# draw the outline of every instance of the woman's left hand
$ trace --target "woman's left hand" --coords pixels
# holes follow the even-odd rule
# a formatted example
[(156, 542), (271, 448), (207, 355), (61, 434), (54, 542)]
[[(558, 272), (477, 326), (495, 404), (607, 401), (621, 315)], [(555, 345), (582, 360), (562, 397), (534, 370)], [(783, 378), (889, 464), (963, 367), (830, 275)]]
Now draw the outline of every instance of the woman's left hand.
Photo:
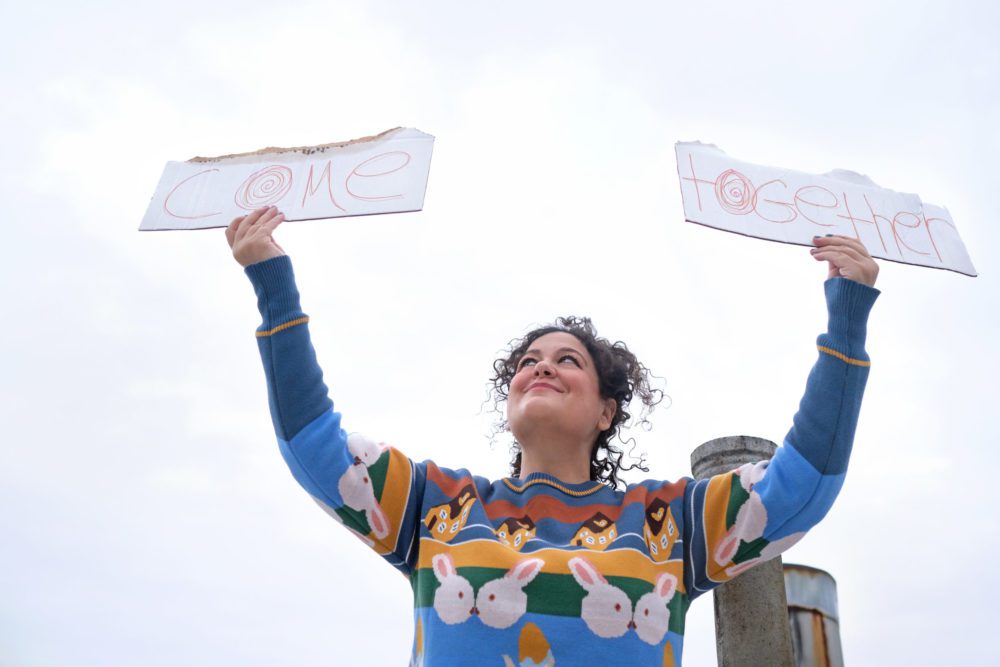
[(873, 287), (879, 271), (879, 266), (873, 259), (863, 244), (858, 240), (843, 236), (833, 235), (813, 238), (815, 246), (810, 252), (817, 261), (827, 261), (829, 265), (828, 278), (843, 277)]

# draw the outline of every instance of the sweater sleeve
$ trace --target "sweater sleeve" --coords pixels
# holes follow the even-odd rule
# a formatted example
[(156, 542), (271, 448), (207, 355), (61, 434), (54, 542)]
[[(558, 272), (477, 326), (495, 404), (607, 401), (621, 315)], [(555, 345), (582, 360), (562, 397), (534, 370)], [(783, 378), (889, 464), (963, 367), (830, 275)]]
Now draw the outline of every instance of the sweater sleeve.
[(354, 532), (364, 542), (405, 574), (410, 574), (416, 563), (419, 526), (417, 517), (425, 480), (425, 467), (411, 461), (397, 450), (343, 431), (340, 414), (335, 411), (309, 336), (308, 318), (302, 311), (290, 260), (286, 255), (248, 266), (246, 272), (256, 292), (262, 321), (256, 335), (267, 382), (270, 413), (281, 453), (295, 478), (323, 509)]
[(868, 314), (879, 292), (873, 288), (841, 277), (828, 280), (824, 285), (829, 316), (828, 331), (817, 338), (818, 358), (808, 377), (805, 391), (791, 429), (771, 460), (742, 466), (731, 472), (689, 484), (685, 493), (686, 583), (693, 598), (789, 548), (826, 515), (843, 484), (870, 364), (864, 347)]

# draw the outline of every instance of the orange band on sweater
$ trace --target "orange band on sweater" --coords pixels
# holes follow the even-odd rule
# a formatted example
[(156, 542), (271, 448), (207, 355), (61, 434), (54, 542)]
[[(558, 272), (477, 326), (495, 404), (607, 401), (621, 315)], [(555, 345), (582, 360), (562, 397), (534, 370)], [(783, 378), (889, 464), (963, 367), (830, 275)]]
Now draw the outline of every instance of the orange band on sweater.
[(870, 361), (865, 361), (851, 358), (833, 349), (822, 346), (817, 346), (818, 350), (835, 357), (849, 364), (864, 367), (870, 367), (871, 363)]
[(256, 332), (256, 337), (267, 337), (285, 329), (302, 324), (307, 323), (309, 319), (307, 316), (300, 318), (285, 323), (267, 331)]

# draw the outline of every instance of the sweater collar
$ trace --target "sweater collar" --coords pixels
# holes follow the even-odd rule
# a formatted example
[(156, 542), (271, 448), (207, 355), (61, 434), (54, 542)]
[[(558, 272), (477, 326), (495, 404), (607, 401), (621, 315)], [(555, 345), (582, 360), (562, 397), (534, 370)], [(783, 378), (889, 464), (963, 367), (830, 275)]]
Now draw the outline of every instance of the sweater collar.
[(532, 473), (522, 479), (514, 478), (504, 478), (504, 483), (513, 491), (519, 494), (532, 487), (542, 485), (554, 488), (567, 495), (575, 497), (588, 496), (599, 491), (605, 487), (601, 482), (589, 481), (575, 484), (563, 482), (556, 477), (546, 473)]

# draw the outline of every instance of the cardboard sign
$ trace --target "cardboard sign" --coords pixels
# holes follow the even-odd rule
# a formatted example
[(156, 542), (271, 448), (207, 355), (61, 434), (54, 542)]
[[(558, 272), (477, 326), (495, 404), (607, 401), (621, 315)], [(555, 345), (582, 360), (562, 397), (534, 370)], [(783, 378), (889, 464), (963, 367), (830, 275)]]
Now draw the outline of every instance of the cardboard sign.
[(950, 270), (972, 276), (977, 274), (947, 208), (922, 203), (918, 195), (900, 193), (881, 188), (865, 176), (840, 169), (821, 176), (736, 161), (714, 146), (695, 142), (679, 142), (675, 145), (685, 218), (689, 221), (758, 238), (810, 246), (815, 235), (837, 234), (856, 238), (864, 244), (872, 256), (904, 263)]
[(186, 162), (168, 162), (140, 226), (141, 231), (225, 227), (235, 218), (261, 207), (275, 205), (284, 212), (287, 221), (400, 212), (421, 210), (428, 177), (434, 137), (411, 128), (396, 128), (372, 137), (334, 144), (293, 148), (267, 148), (256, 152), (210, 158), (194, 158)]

